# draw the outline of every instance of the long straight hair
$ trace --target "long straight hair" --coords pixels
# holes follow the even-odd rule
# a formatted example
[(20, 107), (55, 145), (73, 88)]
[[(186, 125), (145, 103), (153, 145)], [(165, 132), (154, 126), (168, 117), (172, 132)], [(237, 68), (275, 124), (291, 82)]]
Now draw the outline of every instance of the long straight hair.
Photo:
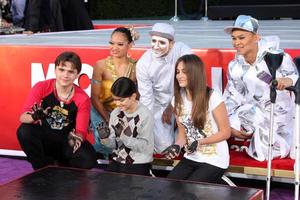
[[(210, 94), (210, 90), (207, 86), (206, 74), (204, 64), (200, 58), (193, 54), (185, 55), (179, 58), (176, 63), (175, 67), (176, 71), (179, 63), (183, 63), (185, 68), (185, 72), (187, 76), (187, 87), (182, 89), (190, 92), (192, 99), (192, 110), (191, 115), (194, 126), (200, 129), (203, 129), (205, 124), (207, 115), (208, 105)], [(174, 109), (177, 116), (180, 116), (182, 111), (182, 106), (183, 102), (181, 94), (181, 88), (176, 78), (176, 72), (175, 74), (174, 85), (175, 107)]]

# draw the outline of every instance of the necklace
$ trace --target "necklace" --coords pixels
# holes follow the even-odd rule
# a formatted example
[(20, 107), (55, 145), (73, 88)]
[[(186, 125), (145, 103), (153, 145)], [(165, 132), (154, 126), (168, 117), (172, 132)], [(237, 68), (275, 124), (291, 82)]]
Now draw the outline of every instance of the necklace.
[(56, 84), (54, 84), (55, 89), (58, 97), (60, 100), (60, 107), (63, 108), (64, 106), (64, 100), (66, 102), (70, 97), (73, 91), (74, 87), (72, 85), (72, 87), (67, 96), (68, 97), (63, 97), (59, 95), (56, 87)]
[[(119, 76), (117, 74), (117, 68), (115, 64), (113, 63), (113, 59), (111, 55), (106, 61), (106, 63), (108, 71), (110, 71), (112, 75), (112, 80), (115, 81)], [(127, 68), (124, 73), (123, 76), (128, 77), (130, 76), (133, 70), (133, 64), (134, 62), (129, 58), (127, 58), (129, 63), (127, 66)]]

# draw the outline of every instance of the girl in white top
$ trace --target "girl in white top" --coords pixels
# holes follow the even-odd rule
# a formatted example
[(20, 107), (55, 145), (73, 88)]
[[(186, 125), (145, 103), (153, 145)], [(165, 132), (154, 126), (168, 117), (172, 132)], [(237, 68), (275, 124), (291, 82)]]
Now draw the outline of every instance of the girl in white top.
[(230, 136), (230, 126), (225, 105), (220, 94), (207, 87), (206, 82), (205, 68), (203, 62), (195, 55), (184, 55), (177, 60), (176, 67), (176, 72), (174, 86), (174, 97), (172, 102), (178, 126), (178, 135), (175, 143), (169, 147), (163, 152), (167, 158), (173, 158), (179, 154), (182, 147), (186, 148), (184, 157), (168, 176), (169, 178), (217, 183), (221, 178), (229, 164), (229, 157), (228, 146), (226, 141)]

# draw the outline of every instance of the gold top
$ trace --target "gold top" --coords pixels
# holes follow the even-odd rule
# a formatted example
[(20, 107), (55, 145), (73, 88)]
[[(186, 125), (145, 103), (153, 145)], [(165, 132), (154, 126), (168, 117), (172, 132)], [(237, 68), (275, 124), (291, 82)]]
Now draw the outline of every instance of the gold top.
[[(110, 80), (102, 80), (101, 85), (101, 93), (99, 97), (100, 100), (103, 104), (106, 109), (107, 107), (107, 110), (112, 110), (117, 107), (113, 101), (111, 91), (112, 84), (119, 78), (117, 75), (116, 67), (113, 63), (112, 57), (110, 55), (105, 61), (105, 68), (111, 73), (112, 79)], [(135, 73), (135, 69), (136, 61), (128, 57), (129, 63), (126, 71), (124, 75), (122, 76), (130, 78), (133, 73)]]

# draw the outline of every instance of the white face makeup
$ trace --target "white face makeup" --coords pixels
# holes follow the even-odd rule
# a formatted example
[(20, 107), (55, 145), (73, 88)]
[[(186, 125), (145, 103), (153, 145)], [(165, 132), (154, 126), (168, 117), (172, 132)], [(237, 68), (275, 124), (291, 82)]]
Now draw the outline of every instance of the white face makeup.
[(151, 43), (153, 55), (156, 57), (161, 57), (165, 55), (169, 52), (170, 48), (170, 41), (166, 38), (165, 38), (158, 36), (153, 35), (151, 38)]

